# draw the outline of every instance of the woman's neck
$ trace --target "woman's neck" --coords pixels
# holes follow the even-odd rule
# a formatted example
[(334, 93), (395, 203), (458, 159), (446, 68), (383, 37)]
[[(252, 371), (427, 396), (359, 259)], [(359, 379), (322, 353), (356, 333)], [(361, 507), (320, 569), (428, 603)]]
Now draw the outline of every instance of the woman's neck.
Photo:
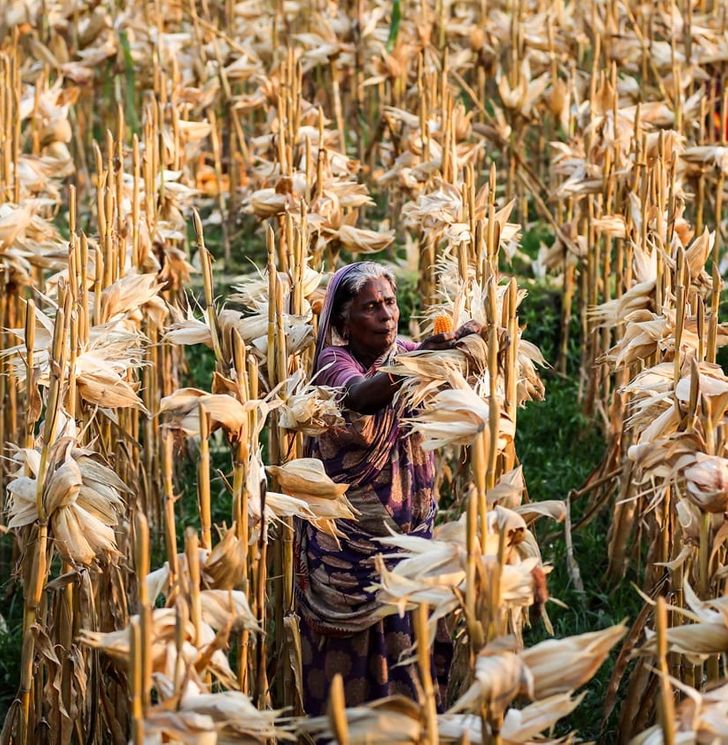
[(388, 350), (388, 349), (379, 352), (375, 352), (371, 350), (357, 348), (349, 342), (348, 348), (357, 361), (367, 370), (373, 366), (375, 362), (384, 356)]

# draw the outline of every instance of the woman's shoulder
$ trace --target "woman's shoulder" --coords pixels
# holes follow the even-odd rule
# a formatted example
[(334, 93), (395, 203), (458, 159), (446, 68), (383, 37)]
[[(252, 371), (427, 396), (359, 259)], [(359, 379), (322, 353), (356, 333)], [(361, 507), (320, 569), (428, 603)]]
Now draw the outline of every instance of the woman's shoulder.
[(318, 373), (315, 382), (320, 385), (326, 385), (336, 387), (345, 385), (348, 380), (355, 376), (362, 375), (364, 371), (361, 365), (347, 348), (338, 346), (328, 346), (320, 353), (317, 364)]
[(352, 362), (356, 363), (356, 359), (347, 347), (333, 345), (324, 348), (321, 352), (318, 359), (318, 365), (320, 369), (325, 364), (340, 362), (348, 363)]

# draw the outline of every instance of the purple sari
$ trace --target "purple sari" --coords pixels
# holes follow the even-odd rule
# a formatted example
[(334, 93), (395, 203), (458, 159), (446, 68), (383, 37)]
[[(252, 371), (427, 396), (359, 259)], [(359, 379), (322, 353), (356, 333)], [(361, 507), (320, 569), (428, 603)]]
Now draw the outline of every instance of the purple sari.
[[(296, 594), (302, 641), (304, 704), (309, 716), (325, 713), (329, 686), (336, 672), (343, 675), (347, 706), (395, 694), (416, 698), (419, 685), (414, 664), (398, 665), (401, 656), (412, 648), (413, 640), (410, 614), (381, 616), (381, 605), (369, 587), (379, 578), (374, 568), (374, 556), (384, 554), (386, 563), (386, 549), (375, 539), (396, 532), (431, 537), (436, 510), (433, 494), (435, 475), (433, 455), (423, 451), (419, 435), (402, 431), (401, 421), (409, 414), (395, 401), (371, 416), (344, 410), (345, 425), (327, 431), (308, 444), (308, 456), (319, 458), (333, 481), (350, 484), (347, 497), (359, 514), (357, 520), (337, 520), (341, 533), (340, 544), (308, 523), (297, 524), (296, 557)], [(415, 349), (414, 343), (398, 338), (392, 349), (366, 370), (346, 347), (328, 346), (331, 308), (336, 289), (350, 267), (346, 267), (335, 275), (330, 285), (320, 323), (320, 339), (314, 363), (318, 385), (343, 386), (353, 377), (373, 375), (395, 352)], [(440, 659), (436, 645), (435, 669), (443, 669), (447, 663)]]

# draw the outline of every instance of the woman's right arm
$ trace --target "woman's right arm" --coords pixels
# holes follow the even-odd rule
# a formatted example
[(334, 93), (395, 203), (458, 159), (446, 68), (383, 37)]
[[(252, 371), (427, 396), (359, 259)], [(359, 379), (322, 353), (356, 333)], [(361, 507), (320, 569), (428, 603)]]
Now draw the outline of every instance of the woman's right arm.
[(361, 414), (374, 414), (390, 404), (403, 380), (379, 371), (370, 377), (359, 376), (350, 380), (346, 386), (346, 392), (343, 403), (346, 408)]
[[(379, 372), (370, 377), (358, 376), (347, 382), (344, 403), (346, 407), (361, 414), (374, 414), (391, 403), (402, 382), (402, 378), (397, 378), (387, 373)], [(416, 349), (433, 350), (451, 349), (455, 340), (455, 335), (446, 333), (431, 336), (424, 340)]]
[[(346, 391), (343, 403), (345, 407), (358, 413), (367, 415), (376, 413), (391, 403), (403, 380), (386, 373), (379, 372), (369, 377), (355, 375), (349, 378), (344, 385)], [(472, 322), (463, 326), (454, 333), (443, 333), (430, 336), (419, 345), (417, 349), (434, 351), (451, 349), (460, 337), (473, 333), (477, 333), (480, 329), (478, 324)], [(335, 380), (328, 384), (336, 385)]]
[(317, 384), (341, 388), (345, 391), (342, 403), (343, 407), (360, 414), (373, 414), (391, 403), (401, 381), (384, 373), (377, 373), (370, 377), (365, 377), (357, 364), (348, 352), (337, 348), (326, 348), (322, 354), (319, 363), (321, 371), (315, 380)]

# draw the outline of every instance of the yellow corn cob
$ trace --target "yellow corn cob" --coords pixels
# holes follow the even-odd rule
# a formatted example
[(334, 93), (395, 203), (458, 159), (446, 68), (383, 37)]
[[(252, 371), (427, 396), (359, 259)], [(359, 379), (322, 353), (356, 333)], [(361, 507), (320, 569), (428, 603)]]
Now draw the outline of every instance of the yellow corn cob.
[(448, 315), (442, 314), (435, 317), (434, 322), (433, 334), (452, 333), (453, 329), (453, 325), (452, 318)]

